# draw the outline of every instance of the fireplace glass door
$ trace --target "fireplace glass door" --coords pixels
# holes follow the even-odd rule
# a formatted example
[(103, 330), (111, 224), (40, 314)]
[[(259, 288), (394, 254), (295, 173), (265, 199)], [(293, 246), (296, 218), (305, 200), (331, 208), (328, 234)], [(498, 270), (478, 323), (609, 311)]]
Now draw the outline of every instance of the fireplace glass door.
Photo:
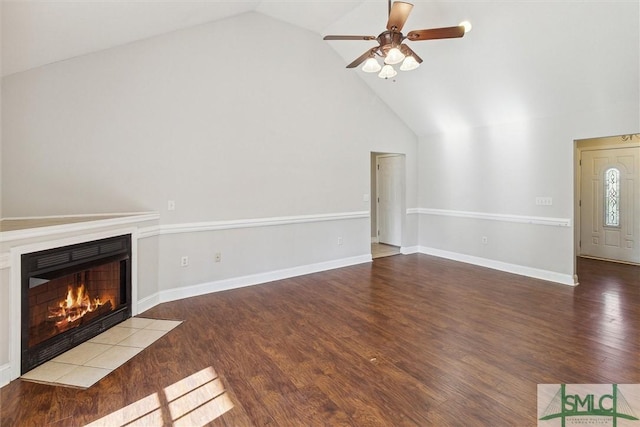
[(131, 316), (131, 270), (130, 266), (131, 250), (131, 235), (126, 235), (22, 255), (22, 373), (72, 348)]
[(31, 278), (28, 292), (29, 310), (29, 348), (66, 331), (89, 323), (94, 319), (111, 312), (120, 306), (120, 262), (114, 261), (77, 272), (55, 279), (43, 281), (43, 279)]

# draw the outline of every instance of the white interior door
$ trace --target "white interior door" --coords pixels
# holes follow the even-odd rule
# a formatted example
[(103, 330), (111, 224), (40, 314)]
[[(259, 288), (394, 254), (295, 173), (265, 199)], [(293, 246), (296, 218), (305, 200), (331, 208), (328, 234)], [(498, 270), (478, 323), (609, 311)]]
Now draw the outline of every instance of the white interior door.
[(401, 246), (402, 223), (402, 206), (404, 163), (402, 155), (390, 155), (377, 157), (377, 184), (378, 206), (377, 219), (378, 217), (378, 241), (382, 243), (397, 246)]
[(580, 255), (634, 263), (640, 263), (640, 179), (640, 147), (582, 151), (581, 160), (580, 216)]

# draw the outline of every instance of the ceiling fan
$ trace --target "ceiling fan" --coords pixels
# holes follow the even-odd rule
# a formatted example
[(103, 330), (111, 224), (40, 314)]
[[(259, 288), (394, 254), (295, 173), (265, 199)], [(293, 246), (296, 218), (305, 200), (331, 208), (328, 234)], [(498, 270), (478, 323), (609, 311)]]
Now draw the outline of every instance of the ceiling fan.
[[(463, 37), (465, 33), (470, 30), (470, 25), (467, 21), (457, 26), (417, 30), (410, 31), (405, 37), (401, 31), (414, 5), (403, 1), (395, 1), (392, 6), (391, 0), (388, 0), (388, 20), (385, 31), (377, 36), (347, 35), (326, 35), (323, 40), (377, 40), (379, 45), (370, 49), (345, 67), (354, 68), (364, 62), (363, 71), (368, 72), (381, 72), (377, 75), (384, 79), (394, 77), (398, 72), (391, 66), (402, 62), (399, 70), (406, 71), (416, 69), (423, 61), (409, 46), (403, 43), (404, 40), (415, 41)], [(383, 57), (385, 66), (381, 66), (376, 60), (376, 56)]]

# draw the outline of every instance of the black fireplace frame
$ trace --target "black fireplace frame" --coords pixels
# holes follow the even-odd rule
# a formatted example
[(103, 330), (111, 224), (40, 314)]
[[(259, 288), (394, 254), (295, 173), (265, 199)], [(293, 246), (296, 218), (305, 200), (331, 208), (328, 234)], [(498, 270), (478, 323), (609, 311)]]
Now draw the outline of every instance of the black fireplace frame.
[[(88, 340), (132, 316), (131, 292), (132, 286), (132, 276), (131, 261), (132, 255), (131, 234), (117, 236), (25, 254), (21, 257), (21, 361), (21, 375), (43, 363)], [(65, 331), (30, 348), (28, 344), (29, 334), (28, 292), (34, 280), (43, 279), (50, 280), (81, 271), (110, 262), (120, 262), (120, 305), (108, 314), (97, 318), (85, 325)]]

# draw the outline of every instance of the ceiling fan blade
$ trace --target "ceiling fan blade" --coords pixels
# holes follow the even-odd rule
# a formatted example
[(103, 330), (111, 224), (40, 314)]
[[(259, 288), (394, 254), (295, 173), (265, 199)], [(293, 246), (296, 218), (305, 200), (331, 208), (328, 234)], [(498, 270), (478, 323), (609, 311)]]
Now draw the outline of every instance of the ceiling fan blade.
[(361, 64), (363, 62), (374, 54), (375, 50), (379, 48), (379, 45), (378, 47), (371, 49), (368, 50), (363, 54), (351, 63), (350, 64), (345, 67), (347, 68), (354, 68)]
[(412, 41), (426, 40), (463, 37), (465, 33), (465, 30), (463, 26), (456, 26), (454, 27), (449, 27), (429, 29), (417, 30), (412, 31), (407, 34), (406, 38)]
[(374, 40), (378, 37), (374, 36), (370, 36), (350, 35), (328, 35), (323, 38), (323, 40), (363, 40), (367, 41), (370, 40)]
[(402, 29), (413, 7), (413, 4), (401, 1), (396, 1), (391, 8), (388, 21), (386, 26), (387, 30), (395, 30), (400, 32)]
[(423, 61), (410, 47), (405, 44), (401, 44), (400, 49), (402, 53), (406, 56), (413, 56), (416, 60), (418, 63), (422, 63)]

